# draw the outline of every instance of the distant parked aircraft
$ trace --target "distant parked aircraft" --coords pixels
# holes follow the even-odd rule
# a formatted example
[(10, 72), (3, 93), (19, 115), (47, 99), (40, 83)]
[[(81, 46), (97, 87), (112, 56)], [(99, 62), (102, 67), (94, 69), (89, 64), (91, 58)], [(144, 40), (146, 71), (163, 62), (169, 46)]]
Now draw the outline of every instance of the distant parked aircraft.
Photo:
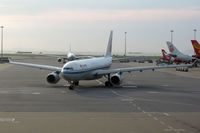
[(195, 57), (199, 59), (200, 59), (200, 45), (197, 40), (191, 40), (194, 50), (196, 54), (197, 55), (192, 56)]
[(177, 49), (171, 42), (167, 41), (167, 45), (170, 52), (169, 55), (179, 60), (189, 63), (193, 62), (197, 59), (196, 58), (189, 55), (184, 54)]
[(60, 62), (66, 63), (66, 61), (72, 61), (78, 59), (79, 59), (75, 54), (71, 52), (71, 44), (69, 50), (69, 51), (67, 55), (65, 56), (61, 55), (63, 56), (59, 55), (45, 54), (40, 54), (42, 55), (50, 57), (54, 57), (57, 58), (57, 61)]
[(180, 60), (179, 60), (167, 54), (167, 53), (163, 48), (162, 51), (162, 55), (163, 55), (162, 59), (167, 61), (167, 62), (171, 64), (174, 63), (180, 63), (185, 62)]

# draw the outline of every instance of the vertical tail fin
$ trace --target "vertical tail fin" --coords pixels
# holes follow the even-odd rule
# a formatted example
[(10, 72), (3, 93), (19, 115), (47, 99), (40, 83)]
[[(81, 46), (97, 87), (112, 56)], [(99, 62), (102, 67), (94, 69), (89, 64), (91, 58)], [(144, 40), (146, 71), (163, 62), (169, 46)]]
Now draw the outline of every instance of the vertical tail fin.
[(170, 53), (174, 54), (178, 54), (181, 53), (171, 42), (167, 41), (167, 45), (170, 52)]
[(111, 29), (110, 34), (110, 35), (108, 43), (105, 57), (110, 57), (111, 56), (112, 48), (112, 41), (113, 35), (113, 31)]
[(163, 48), (162, 51), (163, 59), (167, 59), (166, 54), (167, 54), (165, 50)]
[(69, 51), (71, 54), (71, 42), (69, 45)]
[(196, 54), (196, 55), (200, 55), (200, 44), (196, 41), (198, 40), (191, 40), (194, 50)]

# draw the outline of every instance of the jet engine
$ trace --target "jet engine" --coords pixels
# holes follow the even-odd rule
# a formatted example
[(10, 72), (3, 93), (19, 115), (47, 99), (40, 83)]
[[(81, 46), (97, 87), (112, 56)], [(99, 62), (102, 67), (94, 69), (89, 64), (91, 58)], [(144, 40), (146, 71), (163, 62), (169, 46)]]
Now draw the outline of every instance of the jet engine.
[(113, 75), (110, 77), (110, 80), (111, 84), (116, 85), (120, 85), (121, 84), (123, 79), (122, 80), (122, 76), (118, 73)]
[(56, 84), (60, 79), (59, 74), (55, 73), (57, 72), (53, 72), (47, 75), (47, 82), (51, 84)]

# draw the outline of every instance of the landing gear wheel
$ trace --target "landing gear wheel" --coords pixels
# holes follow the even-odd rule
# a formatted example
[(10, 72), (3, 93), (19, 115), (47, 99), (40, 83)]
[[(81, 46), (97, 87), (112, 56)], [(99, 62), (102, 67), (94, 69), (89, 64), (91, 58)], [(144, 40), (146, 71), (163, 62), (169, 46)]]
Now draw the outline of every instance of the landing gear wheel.
[(80, 85), (79, 84), (79, 81), (75, 81), (74, 84), (76, 86)]
[(112, 85), (110, 81), (106, 81), (105, 84), (106, 87), (112, 87)]
[(74, 86), (72, 85), (70, 85), (69, 88), (69, 90), (74, 90)]

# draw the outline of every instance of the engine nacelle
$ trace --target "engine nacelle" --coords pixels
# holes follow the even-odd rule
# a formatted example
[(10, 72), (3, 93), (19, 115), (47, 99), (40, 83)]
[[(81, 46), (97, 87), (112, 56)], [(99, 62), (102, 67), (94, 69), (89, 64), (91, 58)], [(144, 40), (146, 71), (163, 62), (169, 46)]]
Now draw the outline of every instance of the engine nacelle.
[(51, 84), (56, 84), (60, 79), (59, 74), (55, 73), (57, 72), (53, 72), (47, 75), (47, 82)]
[(110, 79), (110, 82), (114, 85), (120, 85), (122, 83), (122, 79), (123, 80), (121, 75), (117, 73), (117, 74), (112, 75)]

